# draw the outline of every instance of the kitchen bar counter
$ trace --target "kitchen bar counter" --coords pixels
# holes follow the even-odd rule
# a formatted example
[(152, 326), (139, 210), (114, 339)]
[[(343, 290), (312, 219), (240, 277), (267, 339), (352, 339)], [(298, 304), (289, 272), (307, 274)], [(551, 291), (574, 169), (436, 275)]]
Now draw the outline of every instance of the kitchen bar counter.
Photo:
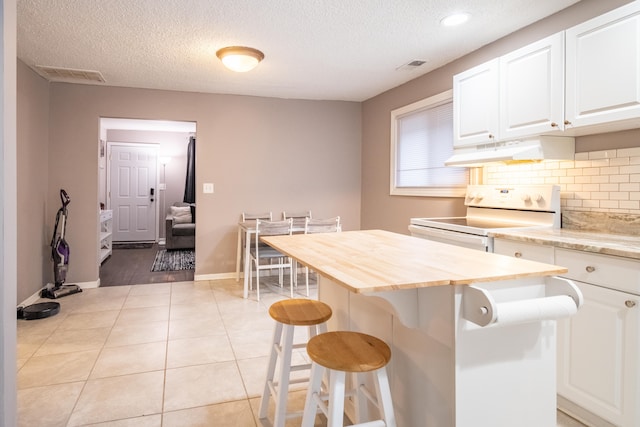
[(309, 235), (279, 236), (268, 236), (261, 238), (266, 243), (343, 286), (353, 293), (364, 293), (447, 285), (466, 285), (476, 283), (532, 277), (539, 277), (566, 273), (566, 268), (487, 253), (380, 230), (365, 230), (336, 233), (324, 233)]
[(528, 229), (510, 230), (497, 231), (490, 234), (493, 237), (526, 242), (538, 244), (609, 255), (640, 259), (640, 236), (593, 232), (562, 228), (563, 229), (533, 228)]
[[(434, 426), (463, 427), (489, 426), (496, 427), (538, 427), (555, 425), (556, 412), (555, 363), (556, 353), (555, 318), (574, 314), (582, 299), (573, 300), (564, 293), (567, 281), (546, 277), (566, 272), (565, 268), (445, 244), (379, 230), (366, 230), (323, 234), (262, 237), (263, 241), (294, 258), (318, 273), (318, 299), (330, 305), (334, 313), (328, 323), (329, 330), (349, 330), (371, 334), (385, 341), (392, 348), (392, 358), (388, 368), (398, 427)], [(476, 316), (485, 316), (489, 306), (489, 312), (497, 314), (493, 323), (476, 322)], [(348, 403), (345, 407), (348, 416), (352, 416), (353, 406)]]

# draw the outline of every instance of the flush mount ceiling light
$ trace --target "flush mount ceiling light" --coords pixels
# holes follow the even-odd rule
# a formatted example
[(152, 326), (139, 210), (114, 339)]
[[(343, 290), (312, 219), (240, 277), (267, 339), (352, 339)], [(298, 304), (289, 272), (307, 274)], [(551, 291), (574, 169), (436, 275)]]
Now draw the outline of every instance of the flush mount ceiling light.
[(460, 25), (464, 23), (469, 20), (471, 16), (469, 13), (464, 12), (462, 13), (457, 13), (453, 14), (441, 19), (440, 24), (443, 26), (455, 26)]
[(220, 49), (216, 53), (216, 55), (228, 69), (237, 72), (246, 72), (251, 70), (257, 66), (264, 58), (264, 54), (260, 51), (254, 48), (238, 46), (231, 46)]

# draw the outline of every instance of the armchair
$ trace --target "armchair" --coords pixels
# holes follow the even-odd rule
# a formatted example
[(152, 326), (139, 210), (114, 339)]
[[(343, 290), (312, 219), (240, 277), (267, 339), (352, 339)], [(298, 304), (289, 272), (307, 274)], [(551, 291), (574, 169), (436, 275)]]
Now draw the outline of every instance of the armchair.
[(165, 219), (165, 247), (168, 250), (183, 249), (195, 249), (195, 219), (192, 213), (194, 206), (180, 202), (176, 202), (170, 208), (170, 210)]

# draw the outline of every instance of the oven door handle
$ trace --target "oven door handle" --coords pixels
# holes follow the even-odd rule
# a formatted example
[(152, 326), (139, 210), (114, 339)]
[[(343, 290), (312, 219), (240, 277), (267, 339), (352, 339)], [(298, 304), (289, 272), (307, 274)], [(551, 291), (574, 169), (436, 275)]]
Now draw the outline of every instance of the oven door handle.
[(433, 237), (437, 239), (447, 240), (451, 242), (450, 244), (462, 243), (464, 244), (482, 246), (487, 250), (488, 244), (488, 238), (484, 236), (475, 235), (452, 231), (438, 229), (421, 226), (410, 225), (409, 230), (411, 234), (418, 237), (422, 236), (429, 237)]

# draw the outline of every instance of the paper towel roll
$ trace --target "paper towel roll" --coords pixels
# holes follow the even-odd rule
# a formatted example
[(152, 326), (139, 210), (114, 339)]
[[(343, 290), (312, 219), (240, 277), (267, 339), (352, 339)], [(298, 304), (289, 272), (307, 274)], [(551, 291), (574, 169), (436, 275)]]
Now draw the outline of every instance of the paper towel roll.
[(576, 313), (578, 309), (575, 301), (569, 296), (564, 295), (501, 303), (497, 303), (495, 308), (497, 313), (496, 319), (493, 325), (507, 325), (537, 321), (558, 319), (568, 317)]

